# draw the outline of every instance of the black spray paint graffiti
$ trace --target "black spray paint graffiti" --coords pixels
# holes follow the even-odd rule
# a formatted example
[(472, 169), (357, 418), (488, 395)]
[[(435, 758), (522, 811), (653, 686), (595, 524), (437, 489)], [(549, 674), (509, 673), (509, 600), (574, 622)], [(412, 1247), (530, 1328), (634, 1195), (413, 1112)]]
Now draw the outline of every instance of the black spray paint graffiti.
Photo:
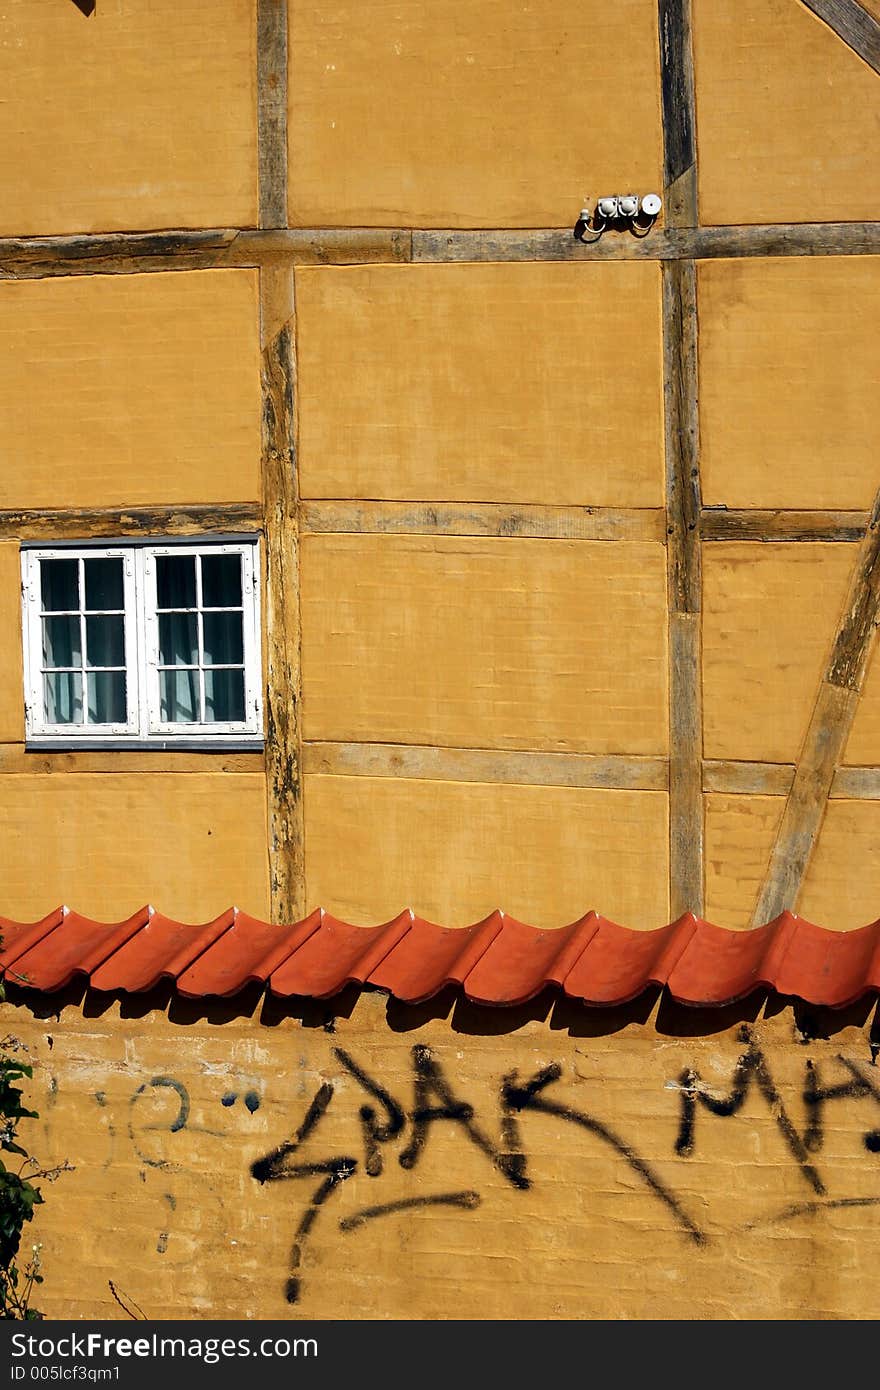
[[(499, 1095), (500, 1140), (497, 1144), (476, 1121), (472, 1105), (456, 1096), (439, 1062), (428, 1047), (419, 1044), (412, 1048), (413, 1102), (409, 1112), (343, 1049), (334, 1048), (334, 1056), (348, 1074), (353, 1077), (384, 1113), (381, 1123), (375, 1104), (365, 1103), (359, 1110), (365, 1174), (374, 1178), (382, 1175), (384, 1164), (382, 1146), (402, 1134), (408, 1121), (411, 1127), (409, 1141), (397, 1157), (401, 1168), (413, 1171), (422, 1156), (433, 1124), (453, 1122), (514, 1188), (524, 1192), (531, 1187), (518, 1119), (521, 1113), (530, 1111), (549, 1115), (585, 1129), (609, 1145), (629, 1166), (671, 1213), (682, 1232), (697, 1244), (704, 1242), (704, 1235), (676, 1196), (637, 1152), (609, 1127), (589, 1113), (548, 1098), (542, 1093), (562, 1076), (559, 1063), (544, 1068), (523, 1084), (514, 1072), (503, 1078)], [(298, 1161), (295, 1155), (326, 1113), (335, 1093), (332, 1084), (323, 1082), (294, 1137), (251, 1165), (252, 1176), (260, 1183), (311, 1177), (321, 1178), (296, 1229), (285, 1292), (289, 1303), (298, 1301), (301, 1290), (300, 1270), (305, 1241), (327, 1199), (358, 1171), (358, 1158), (351, 1154), (336, 1155), (319, 1161)], [(430, 1205), (450, 1206), (473, 1211), (480, 1203), (480, 1193), (470, 1190), (422, 1195), (368, 1207), (338, 1222), (341, 1232), (355, 1231), (374, 1218)]]
[[(402, 1142), (395, 1161), (405, 1172), (416, 1169), (428, 1145), (435, 1124), (452, 1125), (515, 1191), (528, 1192), (532, 1187), (520, 1123), (524, 1116), (542, 1115), (589, 1133), (625, 1163), (666, 1212), (684, 1239), (702, 1247), (710, 1239), (667, 1180), (616, 1130), (588, 1110), (572, 1107), (550, 1089), (563, 1078), (563, 1067), (556, 1061), (522, 1081), (515, 1071), (501, 1078), (497, 1099), (497, 1139), (478, 1120), (473, 1106), (458, 1095), (435, 1054), (423, 1044), (411, 1049), (412, 1093), (405, 1105), (342, 1048), (333, 1048), (333, 1057), (362, 1094), (357, 1114), (360, 1138), (352, 1150), (313, 1158), (301, 1152), (324, 1118), (336, 1094), (332, 1082), (321, 1083), (293, 1137), (251, 1164), (252, 1177), (262, 1184), (294, 1179), (318, 1180), (294, 1234), (285, 1292), (290, 1303), (299, 1300), (304, 1247), (324, 1205), (358, 1171), (375, 1180), (384, 1174), (394, 1140)], [(807, 1059), (801, 1098), (806, 1118), (802, 1134), (791, 1117), (753, 1030), (745, 1025), (740, 1034), (744, 1046), (723, 1092), (709, 1085), (694, 1068), (685, 1068), (674, 1085), (680, 1107), (672, 1151), (685, 1162), (697, 1151), (698, 1117), (735, 1118), (753, 1092), (763, 1101), (800, 1178), (808, 1190), (805, 1198), (742, 1228), (786, 1222), (822, 1208), (875, 1206), (880, 1197), (831, 1197), (815, 1160), (823, 1148), (828, 1109), (837, 1103), (868, 1100), (880, 1106), (880, 1080), (873, 1079), (872, 1068), (839, 1055), (819, 1065)], [(128, 1135), (144, 1169), (175, 1173), (181, 1167), (151, 1141), (153, 1134), (201, 1133), (224, 1140), (229, 1136), (193, 1121), (189, 1092), (182, 1081), (162, 1074), (140, 1084), (128, 1100)], [(481, 1193), (471, 1188), (408, 1196), (384, 1203), (371, 1203), (337, 1221), (343, 1234), (358, 1231), (373, 1220), (430, 1206), (472, 1211), (482, 1205)], [(239, 1099), (252, 1117), (261, 1105), (256, 1090), (220, 1094), (219, 1103), (227, 1112)], [(173, 1193), (163, 1193), (167, 1209), (156, 1249), (165, 1254), (169, 1238), (168, 1224), (177, 1204)], [(880, 1154), (880, 1128), (867, 1129), (862, 1138), (867, 1153)], [(148, 1120), (151, 1097), (160, 1115)], [(104, 1092), (95, 1095), (99, 1107), (107, 1108)]]

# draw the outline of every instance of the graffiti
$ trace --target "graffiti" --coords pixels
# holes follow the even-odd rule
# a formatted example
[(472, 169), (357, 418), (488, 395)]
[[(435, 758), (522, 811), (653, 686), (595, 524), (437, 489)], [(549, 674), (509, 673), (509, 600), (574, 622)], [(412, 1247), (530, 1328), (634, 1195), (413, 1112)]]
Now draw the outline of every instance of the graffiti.
[[(545, 1090), (562, 1077), (562, 1067), (554, 1062), (523, 1083), (514, 1071), (502, 1079), (499, 1095), (499, 1142), (476, 1121), (473, 1105), (457, 1096), (441, 1065), (429, 1047), (417, 1043), (412, 1049), (413, 1099), (408, 1110), (342, 1048), (333, 1049), (334, 1057), (384, 1113), (380, 1123), (376, 1106), (365, 1102), (359, 1109), (362, 1155), (342, 1154), (305, 1162), (293, 1157), (318, 1126), (333, 1100), (334, 1086), (323, 1081), (294, 1137), (251, 1165), (252, 1176), (260, 1183), (311, 1177), (321, 1178), (295, 1231), (285, 1292), (288, 1302), (297, 1302), (301, 1292), (300, 1272), (304, 1244), (324, 1204), (361, 1166), (368, 1177), (379, 1178), (384, 1170), (383, 1147), (410, 1127), (408, 1141), (396, 1157), (400, 1168), (414, 1171), (423, 1155), (433, 1126), (441, 1123), (457, 1125), (463, 1137), (481, 1153), (515, 1190), (528, 1191), (531, 1187), (518, 1117), (525, 1112), (542, 1113), (578, 1126), (610, 1146), (669, 1211), (684, 1234), (699, 1245), (705, 1241), (705, 1235), (677, 1197), (641, 1155), (606, 1124), (585, 1110), (576, 1109), (544, 1095)], [(482, 1202), (479, 1192), (471, 1190), (425, 1194), (364, 1208), (338, 1221), (341, 1232), (356, 1231), (375, 1218), (427, 1206), (448, 1206), (473, 1211)]]
[[(260, 1106), (260, 1098), (256, 1091), (250, 1090), (242, 1097), (245, 1106), (252, 1115)], [(233, 1091), (229, 1091), (224, 1093), (221, 1099), (221, 1104), (224, 1108), (228, 1108), (235, 1104), (239, 1094)]]
[[(767, 1060), (748, 1024), (742, 1027), (739, 1039), (748, 1046), (735, 1064), (729, 1095), (721, 1097), (715, 1095), (693, 1068), (686, 1068), (679, 1078), (678, 1087), (681, 1097), (680, 1119), (674, 1152), (686, 1158), (694, 1152), (696, 1111), (698, 1104), (715, 1116), (731, 1117), (741, 1110), (753, 1082), (766, 1102), (788, 1150), (806, 1183), (821, 1197), (826, 1196), (826, 1184), (808, 1155), (821, 1151), (824, 1141), (825, 1106), (829, 1101), (872, 1098), (880, 1105), (880, 1086), (856, 1063), (838, 1054), (835, 1060), (847, 1074), (847, 1081), (823, 1087), (817, 1065), (809, 1058), (805, 1064), (805, 1081), (802, 1098), (807, 1112), (807, 1122), (803, 1137), (799, 1134), (788, 1113), (772, 1077)], [(865, 1148), (872, 1153), (880, 1152), (880, 1128), (866, 1131), (863, 1140)]]
[(686, 1068), (678, 1079), (682, 1100), (679, 1130), (674, 1149), (682, 1157), (693, 1153), (696, 1110), (698, 1103), (717, 1116), (728, 1117), (736, 1114), (744, 1103), (752, 1082), (756, 1084), (767, 1103), (789, 1151), (799, 1165), (804, 1177), (817, 1193), (824, 1195), (825, 1187), (823, 1181), (809, 1160), (806, 1143), (797, 1132), (788, 1115), (774, 1083), (764, 1056), (748, 1028), (744, 1026), (740, 1039), (748, 1044), (747, 1050), (738, 1060), (735, 1066), (730, 1094), (724, 1098), (718, 1098), (706, 1087), (695, 1070)]
[[(129, 1135), (139, 1159), (149, 1167), (170, 1171), (174, 1171), (180, 1166), (163, 1157), (153, 1156), (146, 1152), (140, 1141), (140, 1135), (148, 1131), (165, 1131), (175, 1133), (183, 1129), (187, 1124), (190, 1113), (190, 1097), (184, 1084), (175, 1078), (168, 1076), (157, 1076), (139, 1086), (131, 1096), (129, 1104)], [(177, 1111), (167, 1123), (146, 1125), (136, 1132), (134, 1123), (137, 1101), (150, 1091), (168, 1089), (176, 1094), (178, 1102)]]
[[(479, 1168), (492, 1177), (493, 1190), (525, 1195), (540, 1190), (544, 1169), (530, 1151), (532, 1143), (542, 1138), (537, 1154), (546, 1158), (548, 1126), (577, 1131), (627, 1169), (632, 1184), (648, 1197), (666, 1226), (692, 1248), (703, 1248), (718, 1238), (693, 1187), (701, 1170), (691, 1163), (709, 1139), (707, 1126), (742, 1121), (762, 1106), (801, 1193), (784, 1180), (785, 1203), (738, 1226), (741, 1231), (790, 1223), (820, 1211), (880, 1205), (880, 1196), (832, 1193), (821, 1165), (827, 1134), (841, 1104), (865, 1106), (866, 1125), (853, 1136), (867, 1154), (880, 1154), (880, 1080), (869, 1065), (830, 1050), (807, 1057), (781, 1087), (754, 1028), (745, 1024), (738, 1035), (742, 1048), (721, 1082), (689, 1064), (662, 1087), (673, 1098), (667, 1140), (660, 1140), (665, 1164), (622, 1124), (605, 1119), (600, 1075), (587, 1103), (581, 1084), (574, 1105), (562, 1062), (553, 1061), (528, 1072), (509, 1071), (496, 1077), (488, 1111), (478, 1111), (445, 1060), (423, 1042), (411, 1046), (403, 1082), (392, 1087), (360, 1058), (328, 1039), (334, 1072), (306, 1089), (306, 1059), (301, 1057), (290, 1094), (301, 1117), (292, 1134), (248, 1163), (249, 1176), (260, 1185), (287, 1183), (294, 1206), (283, 1291), (290, 1305), (301, 1301), (307, 1254), (317, 1226), (335, 1228), (344, 1243), (375, 1223), (432, 1209), (469, 1215), (486, 1209), (490, 1194), (480, 1190)], [(160, 1180), (161, 1215), (153, 1239), (160, 1256), (168, 1250), (188, 1143), (198, 1134), (229, 1142), (231, 1131), (207, 1127), (193, 1107), (188, 1086), (174, 1075), (154, 1075), (136, 1085), (127, 1099), (128, 1138), (141, 1164), (140, 1180)], [(219, 1089), (201, 1100), (240, 1125), (263, 1120), (266, 1104), (258, 1078), (249, 1076), (234, 1089)], [(390, 1179), (392, 1170), (418, 1178), (413, 1190), (389, 1192), (386, 1200), (365, 1201), (364, 1187)], [(186, 1168), (186, 1177), (204, 1181), (223, 1210), (225, 1186), (216, 1182), (214, 1160)], [(463, 1180), (456, 1161), (448, 1167), (450, 1141), (473, 1154), (474, 1175)], [(94, 1092), (113, 1147), (126, 1131), (111, 1124), (106, 1093)], [(458, 1180), (426, 1179), (441, 1159)], [(650, 1131), (655, 1144), (664, 1131), (655, 1106)]]

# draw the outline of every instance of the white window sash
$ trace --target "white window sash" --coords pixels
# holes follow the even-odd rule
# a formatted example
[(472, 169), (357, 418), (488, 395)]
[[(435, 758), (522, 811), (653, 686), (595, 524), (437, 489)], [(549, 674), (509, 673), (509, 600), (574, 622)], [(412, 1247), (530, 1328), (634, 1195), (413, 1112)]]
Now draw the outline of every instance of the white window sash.
[[(135, 577), (134, 555), (131, 550), (115, 546), (104, 549), (86, 548), (74, 550), (44, 549), (22, 551), (23, 652), (25, 687), (26, 727), (29, 735), (67, 740), (98, 739), (137, 735), (139, 730)], [(83, 721), (79, 723), (51, 723), (45, 718), (42, 643), (41, 562), (62, 559), (77, 559), (80, 571), (80, 627), (85, 628), (84, 560), (118, 558), (123, 561), (123, 621), (126, 687), (126, 721), (110, 723), (87, 723), (87, 682), (90, 667), (81, 667), (83, 711)], [(86, 649), (83, 641), (81, 658), (85, 661)]]
[[(259, 565), (258, 541), (214, 544), (194, 541), (192, 545), (166, 544), (127, 546), (118, 542), (106, 547), (29, 548), (22, 551), (22, 609), (26, 739), (69, 746), (82, 742), (114, 744), (126, 740), (166, 746), (194, 742), (210, 748), (240, 741), (258, 743), (262, 740), (263, 718)], [(243, 673), (245, 706), (243, 720), (175, 723), (161, 720), (158, 656), (158, 623), (156, 581), (156, 557), (163, 555), (201, 555), (234, 554), (240, 557), (242, 572)], [(115, 557), (123, 558), (127, 720), (121, 724), (87, 724), (87, 668), (83, 668), (84, 723), (52, 725), (45, 720), (42, 663), (41, 561), (74, 558), (81, 564), (85, 559)], [(200, 593), (196, 595), (199, 618), (199, 694), (203, 703), (204, 671)], [(81, 614), (85, 606), (85, 593), (81, 590)], [(242, 669), (236, 662), (228, 666)]]

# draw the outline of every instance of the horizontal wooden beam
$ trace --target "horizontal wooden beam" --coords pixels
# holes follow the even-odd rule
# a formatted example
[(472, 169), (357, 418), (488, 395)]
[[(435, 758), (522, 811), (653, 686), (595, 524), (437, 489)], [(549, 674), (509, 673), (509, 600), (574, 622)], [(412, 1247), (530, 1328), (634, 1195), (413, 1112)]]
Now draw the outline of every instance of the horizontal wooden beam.
[(412, 231), (412, 261), (419, 262), (632, 260), (692, 260), (757, 256), (856, 255), (880, 253), (880, 222), (777, 224), (690, 228), (657, 227), (641, 240), (624, 232), (609, 232), (595, 243), (581, 244), (568, 229), (433, 231)]
[(830, 795), (832, 799), (863, 800), (880, 800), (880, 767), (869, 767), (854, 766), (838, 768), (832, 783)]
[(641, 240), (623, 232), (609, 232), (592, 245), (579, 242), (569, 228), (454, 230), (412, 230), (408, 228), (333, 228), (172, 230), (146, 233), (103, 233), (56, 237), (0, 238), (0, 280), (88, 274), (103, 274), (276, 265), (337, 265), (383, 263), (531, 262), (707, 259), (758, 256), (880, 255), (880, 221), (866, 222), (775, 224), (691, 228), (657, 227)]
[(181, 774), (262, 773), (265, 763), (264, 752), (237, 753), (220, 750), (209, 752), (156, 750), (128, 751), (26, 751), (23, 743), (0, 743), (0, 775), (49, 775), (57, 773), (115, 774), (134, 773), (148, 773), (160, 775)]
[(868, 512), (848, 511), (765, 509), (752, 510), (703, 508), (700, 517), (700, 534), (703, 541), (775, 541), (786, 542), (809, 541), (859, 542), (863, 538), (868, 519)]
[[(795, 765), (791, 764), (708, 759), (703, 762), (703, 788), (705, 792), (732, 795), (787, 796), (794, 782)], [(880, 800), (880, 766), (839, 766), (833, 777), (829, 794), (831, 799), (864, 800)]]
[(306, 774), (383, 777), (456, 782), (515, 784), (666, 792), (668, 784), (668, 763), (665, 758), (608, 756), (573, 753), (513, 751), (371, 743), (321, 742), (303, 743), (303, 767)]
[(354, 533), (513, 537), (610, 541), (623, 540), (645, 540), (661, 542), (665, 541), (665, 512), (661, 509), (624, 509), (478, 503), (454, 503), (312, 500), (301, 503), (301, 527), (305, 533)]
[(23, 279), (84, 274), (112, 274), (261, 266), (390, 263), (410, 260), (411, 233), (406, 229), (341, 228), (337, 229), (220, 229), (150, 233), (121, 233), (39, 238), (0, 238), (0, 279)]
[(748, 761), (705, 759), (702, 764), (702, 786), (704, 792), (732, 795), (768, 795), (785, 796), (790, 789), (794, 776), (794, 765)]
[(834, 31), (843, 42), (860, 58), (880, 75), (880, 22), (857, 0), (802, 0), (806, 7)]
[(209, 533), (231, 533), (258, 529), (262, 523), (262, 509), (259, 501), (212, 506), (201, 505), (125, 508), (0, 510), (0, 539), (36, 540), (49, 542), (70, 539), (98, 539), (131, 536), (170, 536)]

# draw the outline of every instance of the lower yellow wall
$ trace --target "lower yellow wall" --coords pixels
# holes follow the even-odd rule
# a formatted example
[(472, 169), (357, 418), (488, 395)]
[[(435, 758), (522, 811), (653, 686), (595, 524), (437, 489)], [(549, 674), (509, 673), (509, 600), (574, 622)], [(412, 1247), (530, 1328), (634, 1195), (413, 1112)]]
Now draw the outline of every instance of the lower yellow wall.
[[(109, 1284), (151, 1318), (482, 1319), (808, 1319), (873, 1317), (880, 1297), (877, 1222), (880, 1182), (875, 1139), (880, 1113), (864, 1015), (828, 1016), (805, 1047), (805, 1020), (787, 1008), (756, 1017), (750, 1042), (739, 1030), (755, 1008), (717, 1012), (633, 1009), (612, 1015), (541, 1001), (523, 1010), (489, 1012), (445, 1003), (408, 1011), (370, 993), (344, 1005), (332, 1025), (329, 1008), (309, 1006), (303, 1016), (252, 1002), (171, 1004), (171, 1015), (128, 1000), (123, 1020), (116, 1002), (94, 995), (83, 1013), (77, 1004), (2, 1005), (3, 1025), (27, 1042), (37, 1071), (29, 1093), (41, 1117), (29, 1124), (28, 1147), (44, 1162), (76, 1165), (49, 1187), (25, 1242), (42, 1241), (45, 1279), (38, 1303), (52, 1318), (125, 1318)], [(396, 1117), (400, 1129), (368, 1158), (359, 1110), (372, 1103), (381, 1125)], [(737, 1062), (749, 1084), (735, 1113), (718, 1117), (681, 1086), (719, 1097), (735, 1092)], [(419, 1104), (444, 1107), (451, 1099), (474, 1107), (471, 1123), (440, 1119), (420, 1129), (412, 1117)], [(324, 1175), (308, 1167), (343, 1160), (346, 1173), (298, 1237)], [(820, 1086), (849, 1086), (850, 1094), (813, 1107), (803, 1097), (810, 1066)], [(298, 1149), (292, 1138), (322, 1087), (327, 1109)], [(753, 1077), (762, 1065), (777, 1095), (772, 1107)], [(548, 1068), (531, 1101), (503, 1087), (523, 1086)], [(799, 1139), (785, 1138), (786, 1118)]]

